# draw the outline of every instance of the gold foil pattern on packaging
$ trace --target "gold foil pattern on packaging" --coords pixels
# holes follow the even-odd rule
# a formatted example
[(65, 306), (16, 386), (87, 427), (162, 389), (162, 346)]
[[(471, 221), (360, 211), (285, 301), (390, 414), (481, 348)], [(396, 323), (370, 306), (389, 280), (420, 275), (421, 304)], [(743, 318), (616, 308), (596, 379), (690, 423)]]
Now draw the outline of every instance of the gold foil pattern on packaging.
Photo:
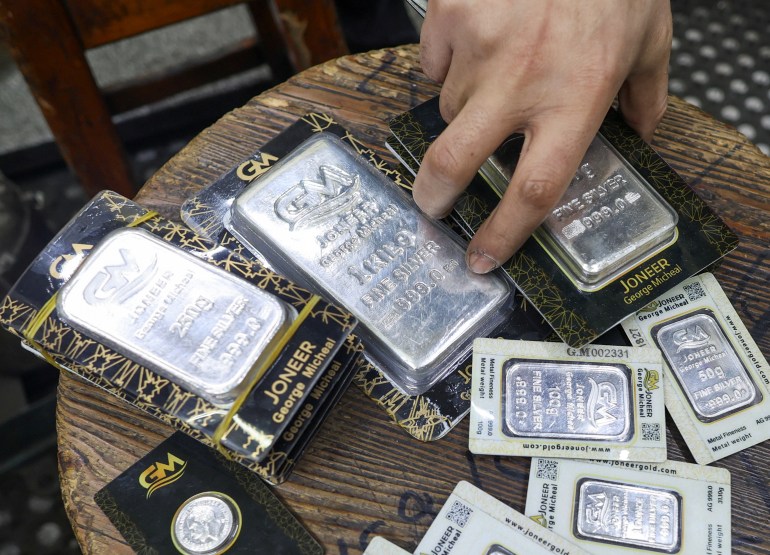
[(681, 520), (682, 498), (677, 492), (665, 489), (585, 478), (578, 482), (575, 503), (574, 533), (577, 537), (588, 540), (669, 553), (677, 553), (681, 546)]
[(672, 321), (657, 325), (652, 330), (652, 338), (663, 353), (676, 379), (684, 391), (697, 418), (704, 422), (711, 422), (761, 401), (763, 396), (752, 380), (735, 349), (710, 311), (705, 310), (681, 316)]
[(505, 422), (503, 428), (505, 435), (527, 437), (619, 441), (626, 441), (633, 432), (633, 404), (631, 393), (630, 369), (624, 365), (547, 361), (509, 360), (504, 365), (503, 397)]
[(227, 227), (232, 233), (281, 272), (345, 306), (359, 319), (361, 336), (369, 353), (388, 371), (390, 379), (408, 394), (419, 395), (451, 370), (450, 359), (462, 351), (468, 352), (471, 340), (501, 324), (511, 287), (496, 274), (475, 275), (466, 268), (465, 249), (441, 225), (424, 216), (403, 192), (338, 138), (320, 132), (282, 159), (247, 188), (234, 201)]
[(57, 310), (63, 320), (82, 332), (214, 404), (225, 405), (230, 404), (248, 382), (247, 378), (269, 352), (294, 315), (294, 310), (266, 292), (169, 244), (146, 231), (134, 228), (126, 228), (111, 233), (99, 243), (61, 290), (57, 300)]

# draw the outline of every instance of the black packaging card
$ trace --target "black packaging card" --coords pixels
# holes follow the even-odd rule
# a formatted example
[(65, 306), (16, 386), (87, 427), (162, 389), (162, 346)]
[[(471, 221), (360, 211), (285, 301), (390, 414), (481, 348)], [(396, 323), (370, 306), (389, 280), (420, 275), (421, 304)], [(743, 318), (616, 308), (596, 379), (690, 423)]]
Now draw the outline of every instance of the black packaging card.
[[(597, 136), (607, 145), (604, 151), (617, 153), (619, 167), (607, 181), (574, 198), (570, 197), (554, 210), (559, 216), (574, 208), (574, 223), (563, 227), (554, 246), (553, 234), (535, 232), (503, 267), (522, 293), (567, 344), (578, 347), (595, 340), (629, 315), (639, 310), (655, 298), (690, 276), (712, 266), (737, 246), (738, 238), (707, 205), (659, 155), (630, 129), (615, 110), (609, 110)], [(570, 242), (596, 228), (609, 237), (609, 230), (631, 229), (628, 235), (641, 245), (642, 231), (637, 238), (632, 230), (650, 228), (645, 233), (653, 233), (657, 221), (663, 229), (665, 206), (669, 206), (672, 231), (658, 246), (639, 248), (644, 256), (625, 258), (626, 264), (594, 283), (584, 284), (569, 267), (570, 255), (561, 254), (561, 250), (581, 249)], [(392, 119), (389, 125), (395, 139), (388, 143), (389, 149), (413, 174), (417, 171), (428, 148), (446, 126), (439, 112), (437, 96)], [(484, 165), (458, 201), (451, 217), (469, 236), (474, 233), (498, 203), (508, 179), (502, 179), (493, 172), (485, 176)], [(505, 143), (495, 154), (498, 165), (515, 167), (522, 142), (519, 137)], [(643, 193), (661, 200), (655, 211), (625, 210), (641, 197)], [(602, 245), (612, 243), (595, 241), (599, 246), (600, 262), (608, 267), (615, 254), (624, 254), (628, 245), (601, 250)], [(610, 208), (601, 200), (611, 188), (626, 194)], [(591, 164), (585, 163), (587, 174), (576, 174), (573, 184), (581, 179), (587, 183), (593, 178)], [(638, 177), (638, 184), (626, 189), (625, 175)], [(609, 159), (593, 161), (613, 166)]]
[(96, 502), (135, 551), (144, 554), (220, 554), (320, 555), (325, 551), (258, 476), (239, 464), (228, 460), (215, 451), (178, 431), (94, 495)]

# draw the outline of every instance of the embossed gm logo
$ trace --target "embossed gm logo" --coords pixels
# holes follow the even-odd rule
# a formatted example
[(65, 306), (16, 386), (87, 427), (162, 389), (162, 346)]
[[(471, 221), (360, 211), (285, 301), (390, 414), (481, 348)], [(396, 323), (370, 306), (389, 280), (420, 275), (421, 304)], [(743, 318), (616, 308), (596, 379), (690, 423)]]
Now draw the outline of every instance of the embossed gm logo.
[(157, 462), (151, 465), (140, 474), (139, 481), (140, 485), (147, 490), (147, 494), (146, 498), (149, 498), (153, 492), (174, 482), (182, 476), (186, 468), (187, 462), (170, 453), (167, 453), (167, 463)]
[(608, 382), (602, 382), (598, 383), (591, 378), (589, 378), (592, 387), (587, 404), (587, 410), (590, 422), (594, 427), (599, 428), (617, 421), (617, 417), (610, 412), (618, 406), (617, 401), (617, 391), (614, 385)]
[(597, 494), (589, 494), (587, 497), (587, 501), (585, 507), (585, 517), (586, 521), (595, 527), (604, 527), (609, 509), (610, 508), (606, 493), (599, 493)]
[(360, 179), (358, 175), (350, 174), (334, 166), (322, 165), (319, 170), (321, 181), (316, 181), (304, 179), (298, 184), (284, 192), (275, 202), (274, 207), (276, 215), (281, 219), (290, 224), (290, 230), (300, 223), (320, 220), (354, 203), (359, 198)]
[(148, 267), (140, 268), (127, 249), (119, 249), (118, 251), (121, 261), (116, 264), (106, 266), (91, 279), (84, 289), (84, 300), (92, 305), (110, 302), (121, 303), (143, 288), (148, 282), (152, 280), (156, 272), (157, 259), (154, 258)]
[(702, 347), (708, 344), (710, 340), (710, 336), (698, 325), (687, 327), (675, 331), (672, 335), (672, 340), (677, 347), (677, 353), (684, 349), (693, 349)]

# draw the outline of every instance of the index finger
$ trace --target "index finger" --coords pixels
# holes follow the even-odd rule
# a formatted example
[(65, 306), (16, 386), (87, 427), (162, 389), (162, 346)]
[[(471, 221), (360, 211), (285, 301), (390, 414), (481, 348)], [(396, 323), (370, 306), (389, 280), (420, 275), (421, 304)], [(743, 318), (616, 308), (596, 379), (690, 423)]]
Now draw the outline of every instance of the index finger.
[(511, 257), (545, 219), (563, 195), (582, 159), (597, 129), (589, 125), (566, 125), (562, 122), (544, 122), (526, 133), (522, 153), (510, 183), (499, 204), (479, 229), (468, 246), (468, 264), (471, 270), (477, 273), (487, 273)]
[(450, 212), (455, 202), (483, 163), (512, 131), (512, 123), (505, 125), (501, 124), (498, 113), (490, 104), (479, 101), (476, 96), (468, 100), (457, 115), (428, 148), (413, 184), (413, 197), (418, 206), (426, 213), (434, 217), (442, 217)]

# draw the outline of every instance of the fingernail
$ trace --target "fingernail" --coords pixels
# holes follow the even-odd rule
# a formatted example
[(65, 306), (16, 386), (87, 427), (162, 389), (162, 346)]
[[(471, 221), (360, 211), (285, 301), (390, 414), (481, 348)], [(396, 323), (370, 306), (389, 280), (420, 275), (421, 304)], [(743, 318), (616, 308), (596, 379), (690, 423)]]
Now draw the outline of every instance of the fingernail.
[(495, 259), (484, 252), (480, 250), (474, 250), (469, 253), (467, 257), (467, 264), (471, 271), (477, 274), (485, 274), (490, 272), (499, 267), (500, 265)]

